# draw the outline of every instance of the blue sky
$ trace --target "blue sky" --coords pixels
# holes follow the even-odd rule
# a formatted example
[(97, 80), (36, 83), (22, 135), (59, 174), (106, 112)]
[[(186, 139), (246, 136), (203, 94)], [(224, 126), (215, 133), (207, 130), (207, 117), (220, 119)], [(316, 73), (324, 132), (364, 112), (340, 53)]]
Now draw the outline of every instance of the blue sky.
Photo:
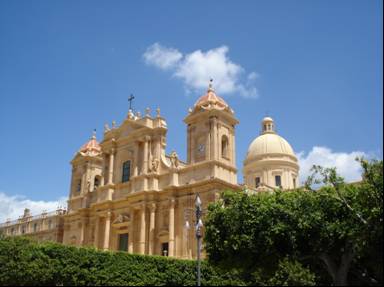
[[(267, 113), (274, 118), (279, 134), (286, 138), (298, 154), (304, 169), (313, 163), (338, 166), (348, 179), (356, 179), (356, 167), (350, 168), (355, 155), (382, 157), (383, 142), (382, 37), (382, 1), (342, 1), (131, 1), (3, 1), (0, 6), (0, 216), (11, 216), (20, 211), (11, 204), (22, 201), (41, 206), (68, 195), (71, 169), (69, 162), (82, 144), (88, 140), (93, 129), (97, 129), (100, 141), (104, 124), (116, 120), (119, 124), (127, 114), (128, 106), (127, 98), (132, 92), (135, 96), (134, 107), (143, 112), (147, 106), (154, 110), (159, 107), (168, 124), (167, 151), (176, 150), (181, 158), (186, 159), (186, 128), (183, 121), (188, 109), (204, 91), (202, 83), (212, 77), (219, 93), (233, 108), (240, 123), (236, 130), (237, 165), (240, 171), (249, 144), (259, 133), (261, 120)], [(164, 62), (145, 56), (155, 52)]]

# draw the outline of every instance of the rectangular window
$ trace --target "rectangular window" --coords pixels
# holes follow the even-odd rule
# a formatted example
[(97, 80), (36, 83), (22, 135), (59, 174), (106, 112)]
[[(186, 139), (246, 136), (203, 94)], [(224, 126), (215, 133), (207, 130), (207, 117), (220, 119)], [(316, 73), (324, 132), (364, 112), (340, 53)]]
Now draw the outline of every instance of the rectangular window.
[(161, 248), (161, 255), (164, 256), (168, 256), (169, 246), (168, 242), (164, 242), (166, 243), (162, 243)]
[(124, 233), (126, 234), (119, 234), (119, 249), (117, 250), (122, 251), (128, 251), (128, 233)]
[(34, 232), (37, 232), (38, 224), (36, 223), (35, 222), (33, 228)]
[(277, 187), (281, 187), (281, 176), (280, 175), (276, 175), (275, 178), (275, 186)]
[(80, 192), (81, 190), (81, 182), (82, 184), (81, 179), (78, 180), (77, 188), (77, 192)]
[(123, 163), (122, 178), (122, 182), (126, 182), (129, 181), (130, 177), (130, 161), (127, 161)]
[(260, 177), (256, 177), (255, 182), (255, 184), (256, 188), (260, 186)]
[(293, 187), (296, 188), (296, 178), (293, 178)]

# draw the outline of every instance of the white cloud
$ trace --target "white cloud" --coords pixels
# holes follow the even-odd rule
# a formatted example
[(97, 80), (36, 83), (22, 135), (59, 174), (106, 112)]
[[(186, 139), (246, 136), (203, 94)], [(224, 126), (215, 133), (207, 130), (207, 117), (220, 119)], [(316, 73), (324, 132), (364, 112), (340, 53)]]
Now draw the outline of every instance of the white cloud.
[(35, 201), (28, 199), (24, 196), (16, 195), (10, 196), (0, 191), (0, 223), (4, 222), (9, 218), (12, 220), (18, 219), (23, 213), (25, 208), (30, 209), (32, 215), (37, 215), (41, 214), (44, 210), (48, 212), (56, 210), (58, 206), (65, 207), (67, 206), (66, 202), (68, 197), (61, 197), (55, 201)]
[(206, 51), (197, 50), (191, 53), (184, 55), (176, 49), (161, 46), (158, 42), (148, 47), (143, 56), (146, 64), (154, 66), (164, 70), (168, 70), (172, 71), (174, 77), (182, 80), (188, 92), (194, 91), (199, 92), (207, 88), (209, 79), (214, 79), (214, 88), (220, 94), (237, 94), (244, 97), (255, 98), (258, 94), (254, 82), (258, 76), (254, 71), (245, 76), (245, 71), (243, 67), (231, 61), (227, 55), (229, 49), (226, 45)]
[(169, 69), (173, 67), (179, 62), (182, 57), (182, 55), (178, 50), (171, 48), (164, 47), (157, 43), (156, 43), (147, 48), (147, 49), (143, 56), (145, 60), (146, 64), (153, 65), (163, 70), (165, 70)]
[(300, 178), (302, 182), (311, 174), (310, 170), (313, 165), (319, 165), (325, 167), (336, 167), (336, 170), (339, 175), (343, 176), (346, 182), (350, 182), (357, 181), (361, 179), (361, 168), (360, 163), (356, 161), (356, 157), (363, 157), (367, 158), (368, 156), (365, 152), (359, 151), (354, 151), (350, 153), (334, 152), (330, 149), (326, 147), (315, 146), (306, 156), (304, 152), (298, 153), (298, 157), (300, 166)]

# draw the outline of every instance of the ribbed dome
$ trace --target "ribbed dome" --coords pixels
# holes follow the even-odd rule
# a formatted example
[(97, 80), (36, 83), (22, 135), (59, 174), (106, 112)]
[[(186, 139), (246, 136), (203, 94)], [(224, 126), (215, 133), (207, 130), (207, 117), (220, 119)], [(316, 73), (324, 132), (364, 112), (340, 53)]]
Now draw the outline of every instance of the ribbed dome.
[(81, 147), (79, 151), (82, 155), (95, 156), (99, 155), (101, 152), (101, 147), (96, 139), (96, 135), (94, 131), (93, 135), (90, 140)]
[(253, 141), (249, 147), (245, 162), (248, 162), (253, 159), (259, 158), (266, 155), (270, 154), (279, 155), (287, 155), (296, 158), (293, 150), (291, 146), (285, 139), (280, 136), (275, 132), (274, 123), (273, 119), (269, 117), (265, 117), (262, 122), (262, 134), (253, 140)]
[(257, 157), (261, 155), (274, 154), (284, 154), (292, 156), (296, 156), (295, 155), (292, 148), (286, 140), (280, 136), (274, 133), (267, 133), (259, 136), (255, 139), (253, 141), (249, 147), (247, 155), (246, 160)]
[(299, 166), (298, 161), (290, 144), (282, 137), (276, 133), (273, 119), (270, 117), (266, 117), (262, 120), (261, 127), (261, 135), (255, 138), (250, 145), (248, 151), (246, 158), (243, 163), (243, 172), (245, 184), (256, 189), (263, 190), (270, 190), (275, 188), (290, 189), (295, 188), (299, 185), (297, 180), (299, 176)]
[(213, 89), (209, 89), (206, 94), (200, 97), (195, 104), (195, 106), (203, 106), (209, 104), (217, 105), (224, 108), (227, 107), (228, 107), (228, 105), (222, 98), (217, 95), (216, 94)]
[(206, 93), (197, 100), (194, 106), (194, 111), (207, 110), (225, 110), (230, 112), (233, 113), (233, 111), (225, 101), (219, 96), (215, 93), (215, 91), (212, 86), (212, 81), (211, 79), (208, 89)]

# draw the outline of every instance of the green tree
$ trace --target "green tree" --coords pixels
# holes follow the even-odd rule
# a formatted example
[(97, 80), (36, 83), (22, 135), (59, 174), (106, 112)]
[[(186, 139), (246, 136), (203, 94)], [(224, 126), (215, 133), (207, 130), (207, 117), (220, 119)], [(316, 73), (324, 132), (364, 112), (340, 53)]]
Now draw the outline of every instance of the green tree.
[[(316, 274), (318, 282), (323, 284), (346, 285), (351, 277), (356, 282), (368, 284), (382, 284), (382, 257), (383, 180), (382, 161), (370, 161), (360, 160), (363, 170), (363, 182), (354, 184), (346, 184), (336, 173), (335, 169), (326, 169), (314, 166), (314, 175), (308, 180), (305, 188), (287, 192), (278, 191), (260, 193), (253, 195), (243, 193), (225, 192), (221, 201), (210, 206), (206, 222), (206, 249), (211, 262), (229, 268), (236, 267), (253, 276), (255, 283), (262, 284), (273, 278), (285, 258), (289, 258), (290, 262), (298, 262)], [(311, 184), (318, 183), (318, 175), (325, 186), (315, 191), (311, 188)]]

